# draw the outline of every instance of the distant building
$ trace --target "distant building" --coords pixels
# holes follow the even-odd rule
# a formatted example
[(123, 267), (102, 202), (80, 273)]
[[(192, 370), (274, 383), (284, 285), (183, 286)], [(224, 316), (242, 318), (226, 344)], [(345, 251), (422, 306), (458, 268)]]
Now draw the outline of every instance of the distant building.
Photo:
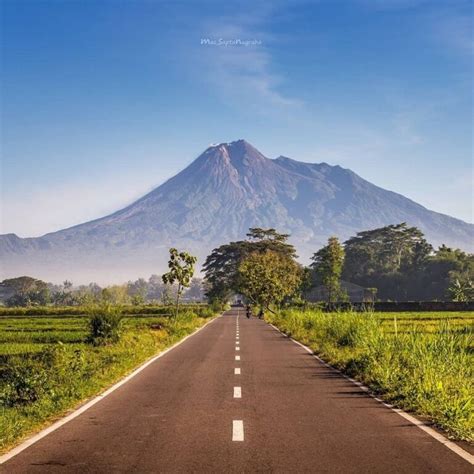
[[(372, 290), (347, 281), (341, 281), (341, 290), (346, 293), (348, 297), (350, 302), (370, 302), (374, 301), (375, 294)], [(323, 285), (312, 288), (309, 292), (306, 293), (306, 300), (310, 302), (324, 301), (328, 301), (328, 291)]]

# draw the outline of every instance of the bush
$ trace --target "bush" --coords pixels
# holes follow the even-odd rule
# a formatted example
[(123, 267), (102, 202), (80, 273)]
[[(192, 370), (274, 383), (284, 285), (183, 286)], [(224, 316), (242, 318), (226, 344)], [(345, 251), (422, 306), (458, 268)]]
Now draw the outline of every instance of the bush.
[(407, 409), (427, 416), (450, 434), (459, 439), (472, 440), (474, 436), (474, 392), (472, 355), (473, 339), (471, 329), (466, 327), (463, 331), (455, 331), (446, 320), (433, 325), (433, 332), (423, 332), (422, 327), (405, 328), (401, 333), (385, 331), (379, 316), (374, 313), (357, 313), (353, 312), (325, 313), (318, 311), (287, 310), (267, 318), (286, 333), (310, 346), (332, 364), (367, 384), (376, 392), (384, 395), (387, 400)]
[(48, 381), (48, 373), (41, 364), (34, 360), (27, 359), (15, 364), (10, 364), (0, 367), (0, 378), (2, 382), (0, 386), (0, 406), (4, 406), (9, 407), (14, 406), (25, 405), (36, 401), (44, 394), (47, 389)]
[(89, 327), (90, 332), (88, 340), (91, 343), (96, 346), (105, 345), (118, 342), (120, 338), (123, 315), (120, 307), (109, 304), (104, 304), (102, 305), (90, 307), (88, 313), (90, 314)]

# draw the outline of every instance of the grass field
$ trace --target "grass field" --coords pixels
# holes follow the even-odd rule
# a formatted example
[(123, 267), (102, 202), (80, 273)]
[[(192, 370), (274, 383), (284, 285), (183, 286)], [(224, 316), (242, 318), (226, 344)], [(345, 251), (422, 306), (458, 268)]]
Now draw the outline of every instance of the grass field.
[(318, 354), (333, 365), (369, 386), (374, 391), (395, 405), (413, 412), (434, 423), (446, 431), (451, 438), (470, 441), (474, 440), (474, 312), (374, 313), (324, 313), (313, 310), (304, 311), (292, 309), (269, 315), (267, 319), (287, 334), (309, 346)]
[(6, 450), (28, 434), (62, 415), (82, 401), (100, 392), (130, 372), (138, 365), (198, 328), (219, 311), (205, 306), (197, 308), (184, 308), (177, 320), (160, 314), (137, 314), (125, 316), (122, 322), (121, 339), (116, 343), (98, 347), (87, 343), (89, 318), (83, 315), (32, 315), (0, 316), (0, 452)]

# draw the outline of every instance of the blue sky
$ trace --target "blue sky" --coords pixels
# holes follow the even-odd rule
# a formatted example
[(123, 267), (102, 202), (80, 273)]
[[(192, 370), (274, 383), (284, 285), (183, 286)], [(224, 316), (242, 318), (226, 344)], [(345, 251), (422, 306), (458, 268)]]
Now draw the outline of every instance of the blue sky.
[[(337, 164), (349, 168), (375, 184), (403, 194), (436, 211), (473, 222), (472, 101), (472, 5), (470, 0), (424, 1), (420, 0), (220, 1), (2, 1), (2, 232), (14, 232), (21, 236), (35, 236), (104, 215), (126, 205), (182, 169), (212, 143), (245, 138), (269, 157), (283, 155), (304, 161)], [(221, 46), (201, 43), (206, 39), (257, 43)]]

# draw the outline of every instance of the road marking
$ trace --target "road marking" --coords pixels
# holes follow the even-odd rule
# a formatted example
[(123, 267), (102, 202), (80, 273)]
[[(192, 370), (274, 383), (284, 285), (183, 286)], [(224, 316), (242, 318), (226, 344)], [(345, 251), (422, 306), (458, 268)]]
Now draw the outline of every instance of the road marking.
[(240, 344), (238, 340), (236, 341), (236, 345), (239, 345)]
[(415, 417), (407, 413), (401, 409), (397, 408), (390, 404), (385, 402), (371, 393), (368, 387), (348, 376), (342, 373), (342, 372), (326, 362), (317, 355), (308, 347), (287, 335), (278, 328), (272, 324), (270, 324), (271, 327), (286, 337), (309, 353), (326, 367), (336, 372), (349, 381), (357, 386), (375, 400), (396, 413), (417, 427), (452, 451), (472, 465), (474, 465), (474, 455), (471, 454), (463, 449), (455, 443), (446, 438), (445, 436), (428, 426), (423, 422), (419, 420)]
[(241, 386), (235, 386), (234, 389), (234, 398), (242, 398)]
[(243, 421), (241, 420), (233, 420), (232, 437), (232, 441), (244, 441), (244, 434)]
[(234, 374), (236, 375), (240, 375), (241, 373), (241, 369), (239, 368), (234, 368)]
[(240, 361), (240, 355), (236, 355), (235, 358), (235, 360)]
[(188, 339), (204, 329), (208, 325), (219, 319), (222, 315), (219, 315), (173, 345), (145, 362), (127, 376), (115, 384), (110, 387), (102, 393), (96, 396), (86, 403), (65, 417), (59, 420), (38, 433), (27, 439), (22, 443), (0, 457), (0, 465), (6, 462), (40, 440), (83, 413), (109, 395), (120, 387), (128, 382), (139, 373), (141, 372), (158, 359), (162, 357), (183, 343)]
[(236, 346), (235, 349), (236, 351), (240, 351), (240, 347), (238, 346)]

